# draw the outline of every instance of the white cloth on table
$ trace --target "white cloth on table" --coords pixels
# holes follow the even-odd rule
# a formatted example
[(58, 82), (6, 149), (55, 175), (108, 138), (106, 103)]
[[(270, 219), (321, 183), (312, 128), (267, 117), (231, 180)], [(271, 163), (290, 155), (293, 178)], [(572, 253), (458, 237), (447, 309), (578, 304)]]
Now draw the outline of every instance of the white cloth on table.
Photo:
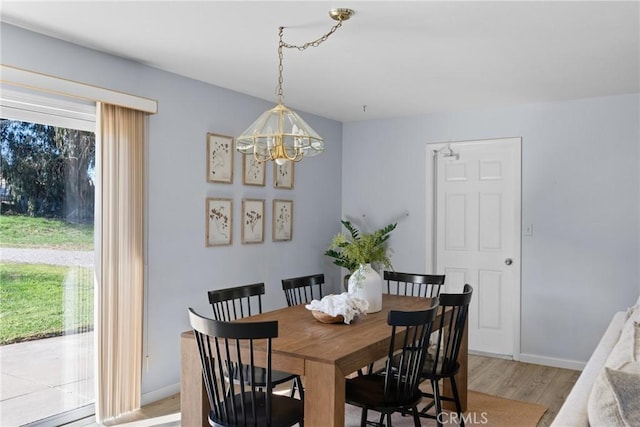
[(320, 300), (315, 299), (305, 306), (309, 310), (315, 310), (323, 312), (332, 316), (342, 315), (344, 318), (344, 323), (349, 324), (355, 316), (366, 313), (369, 305), (367, 301), (346, 292), (338, 295), (331, 294), (324, 297)]

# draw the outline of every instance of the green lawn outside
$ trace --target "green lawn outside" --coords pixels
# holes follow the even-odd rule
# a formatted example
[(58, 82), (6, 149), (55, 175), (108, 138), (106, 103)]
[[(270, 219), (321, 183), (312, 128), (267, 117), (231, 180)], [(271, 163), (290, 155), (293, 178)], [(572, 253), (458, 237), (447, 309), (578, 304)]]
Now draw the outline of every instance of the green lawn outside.
[[(77, 267), (54, 266), (41, 264), (22, 264), (3, 261), (0, 254), (0, 345), (93, 329), (93, 269)], [(10, 248), (44, 248), (66, 250), (93, 251), (93, 226), (68, 224), (61, 220), (15, 215), (1, 215), (0, 220), (0, 247)]]
[(0, 220), (0, 247), (27, 248), (46, 248), (87, 251), (93, 250), (94, 231), (92, 224), (82, 225), (68, 224), (61, 220), (15, 215), (1, 215)]
[(0, 262), (0, 345), (52, 336), (89, 330), (93, 329), (93, 269), (74, 267), (9, 263)]

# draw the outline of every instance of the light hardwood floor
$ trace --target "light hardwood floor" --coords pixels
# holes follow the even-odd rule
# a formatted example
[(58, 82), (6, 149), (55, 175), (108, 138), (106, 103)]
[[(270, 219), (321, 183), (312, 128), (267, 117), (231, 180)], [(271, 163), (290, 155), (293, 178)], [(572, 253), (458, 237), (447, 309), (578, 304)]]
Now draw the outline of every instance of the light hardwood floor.
[(541, 404), (549, 409), (539, 422), (538, 427), (545, 427), (550, 425), (580, 374), (579, 371), (551, 367), (482, 356), (469, 355), (469, 367), (468, 388), (473, 390), (511, 399)]
[[(469, 368), (468, 387), (473, 390), (507, 398), (541, 404), (547, 407), (547, 411), (539, 423), (537, 427), (546, 427), (551, 423), (579, 375), (579, 371), (569, 370), (476, 355), (469, 355)], [(118, 425), (127, 424), (132, 427), (157, 426), (173, 427), (180, 424), (176, 421), (180, 408), (179, 394), (170, 397), (146, 406), (139, 411), (119, 421)], [(71, 424), (76, 427), (96, 425), (92, 420), (87, 419)]]

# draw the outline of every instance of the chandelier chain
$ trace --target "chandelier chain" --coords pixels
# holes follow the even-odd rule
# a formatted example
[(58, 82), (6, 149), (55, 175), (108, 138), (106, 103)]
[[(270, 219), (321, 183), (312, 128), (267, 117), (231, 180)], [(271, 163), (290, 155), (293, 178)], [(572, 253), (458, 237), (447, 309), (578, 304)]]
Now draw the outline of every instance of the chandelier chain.
[[(322, 43), (338, 29), (342, 26), (343, 20), (339, 20), (338, 23), (333, 26), (330, 31), (314, 41), (308, 42), (300, 46), (296, 45), (289, 44), (282, 42), (283, 47), (297, 49), (300, 51), (307, 49), (309, 47), (317, 47)], [(280, 34), (281, 36), (283, 31), (284, 27), (280, 27)]]
[(317, 47), (322, 43), (338, 29), (342, 26), (343, 22), (341, 17), (336, 24), (325, 34), (313, 41), (305, 43), (302, 45), (296, 45), (285, 43), (283, 40), (283, 35), (284, 27), (279, 27), (279, 33), (278, 56), (279, 61), (278, 76), (278, 83), (276, 93), (278, 99), (278, 103), (282, 103), (283, 93), (283, 48), (288, 48), (295, 49), (302, 51), (310, 47)]

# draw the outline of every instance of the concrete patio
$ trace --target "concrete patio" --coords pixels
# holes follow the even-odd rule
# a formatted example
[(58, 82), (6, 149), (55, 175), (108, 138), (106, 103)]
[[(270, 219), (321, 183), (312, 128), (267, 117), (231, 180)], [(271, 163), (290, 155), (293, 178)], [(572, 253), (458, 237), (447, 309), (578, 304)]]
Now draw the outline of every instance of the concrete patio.
[(94, 402), (93, 332), (88, 332), (7, 345), (0, 347), (0, 426), (5, 427), (19, 426), (89, 404)]

